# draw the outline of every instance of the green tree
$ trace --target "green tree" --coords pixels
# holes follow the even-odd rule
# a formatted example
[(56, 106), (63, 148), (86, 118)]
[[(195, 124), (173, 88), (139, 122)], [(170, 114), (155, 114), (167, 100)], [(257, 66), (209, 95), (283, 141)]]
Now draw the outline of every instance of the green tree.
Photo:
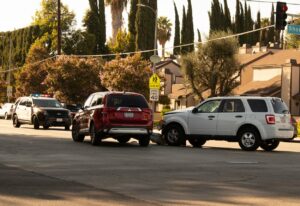
[[(239, 0), (236, 0), (236, 4), (235, 19), (234, 29), (235, 33), (241, 33), (243, 30), (243, 24), (241, 10), (241, 5)], [(240, 44), (242, 44), (242, 36), (238, 36)]]
[[(185, 7), (183, 6), (182, 24), (181, 33), (181, 45), (184, 45), (188, 43), (187, 25), (187, 20)], [(181, 49), (181, 54), (184, 54), (188, 52), (188, 50), (186, 46), (182, 46)]]
[[(189, 83), (195, 94), (196, 94), (203, 100), (204, 98), (202, 94), (205, 91), (210, 90), (210, 96), (222, 96), (230, 94), (233, 89), (238, 85), (237, 79), (240, 73), (240, 66), (235, 56), (238, 50), (238, 43), (237, 39), (233, 38), (227, 38), (215, 41), (211, 41), (204, 45), (196, 52), (188, 54), (182, 57), (181, 62), (182, 68), (187, 79)], [(210, 35), (209, 39), (213, 39), (222, 37), (230, 35), (232, 33), (222, 32), (215, 32)]]
[[(150, 0), (152, 1), (144, 0), (139, 0), (139, 3), (147, 6), (152, 8), (152, 9), (145, 7), (138, 7), (136, 19), (136, 29), (137, 33), (136, 38), (136, 50), (149, 50), (154, 49), (154, 41), (157, 41), (154, 37), (155, 31), (155, 20), (156, 16), (154, 12), (155, 11), (156, 13), (157, 9), (157, 0)], [(143, 53), (143, 57), (147, 59), (149, 59), (151, 55), (152, 57), (153, 52), (149, 52), (147, 53)]]
[(99, 59), (93, 58), (84, 58), (80, 59), (75, 57), (69, 56), (59, 56), (54, 63), (49, 64), (49, 72), (45, 80), (45, 84), (48, 92), (53, 94), (56, 98), (63, 102), (70, 103), (81, 103), (87, 98), (89, 94), (98, 91), (103, 91), (104, 89), (102, 86), (98, 76), (101, 68), (101, 63)]
[(40, 44), (37, 43), (33, 44), (29, 51), (25, 64), (19, 72), (15, 74), (16, 82), (16, 97), (28, 95), (34, 93), (46, 93), (48, 87), (44, 84), (44, 80), (48, 74), (47, 60), (46, 62), (39, 63), (40, 61), (45, 59), (49, 57), (48, 51), (42, 46)]
[(119, 29), (121, 29), (123, 24), (123, 19), (122, 15), (123, 11), (126, 6), (128, 2), (128, 0), (106, 0), (106, 4), (110, 6), (111, 10), (112, 22), (112, 27), (113, 41), (114, 41), (117, 35)]
[(111, 39), (108, 43), (109, 50), (114, 53), (121, 53), (128, 52), (130, 49), (130, 34), (125, 31), (127, 30), (124, 30), (120, 29), (116, 37), (115, 41), (114, 41)]
[[(274, 43), (275, 41), (275, 29), (276, 28), (273, 27), (269, 28), (268, 33), (268, 41)], [(275, 24), (274, 13), (274, 6), (272, 3), (272, 6), (270, 18), (270, 25), (274, 25)]]
[(167, 17), (162, 16), (158, 18), (157, 23), (157, 38), (159, 42), (162, 46), (162, 56), (164, 59), (165, 55), (165, 46), (166, 42), (170, 40), (171, 34), (172, 23), (170, 21)]
[[(268, 43), (268, 30), (265, 29), (260, 31), (261, 32), (260, 35), (260, 41), (263, 45), (267, 45)], [(261, 21), (261, 27), (265, 27), (270, 25), (270, 22), (268, 18), (262, 18)]]
[[(186, 32), (188, 33), (186, 33), (188, 37), (187, 39), (187, 43), (194, 43), (194, 31), (193, 20), (192, 5), (191, 0), (188, 0), (188, 6), (186, 18)], [(187, 47), (187, 51), (190, 52), (194, 51), (194, 46), (193, 44)]]
[(89, 55), (94, 53), (94, 45), (96, 44), (94, 35), (86, 32), (82, 32), (81, 30), (75, 30), (70, 33), (66, 34), (64, 34), (63, 43), (63, 47), (62, 49), (66, 55), (73, 55), (71, 54), (78, 55)]
[[(40, 28), (43, 35), (39, 39), (43, 41), (43, 43), (51, 54), (52, 54), (56, 53), (57, 49), (57, 34), (58, 36), (57, 27), (57, 12), (58, 4), (57, 0), (42, 0), (40, 10), (36, 11), (35, 15), (33, 18), (33, 25), (38, 25)], [(62, 33), (68, 32), (70, 30), (74, 23), (75, 15), (73, 12), (69, 11), (68, 7), (62, 4), (61, 7), (61, 29)]]
[(106, 36), (105, 15), (105, 11), (104, 0), (89, 0), (90, 9), (87, 12), (85, 16), (83, 21), (85, 26), (88, 33), (93, 34), (96, 42), (95, 43), (93, 47), (92, 47), (95, 54), (102, 54), (107, 52), (107, 49), (105, 44), (106, 42)]
[[(180, 24), (178, 12), (175, 2), (174, 2), (175, 18), (175, 28), (174, 43), (174, 47), (180, 45)], [(173, 54), (176, 55), (180, 54), (180, 47), (177, 47), (173, 49)]]
[(133, 52), (134, 50), (135, 52), (135, 48), (136, 30), (136, 18), (137, 8), (138, 0), (131, 0), (130, 3), (130, 12), (128, 18), (128, 29), (130, 36), (130, 42), (129, 51)]
[[(255, 29), (261, 28), (261, 15), (259, 10), (257, 13), (257, 18), (255, 24)], [(254, 38), (256, 43), (259, 42), (260, 42), (260, 36), (261, 32), (260, 31), (256, 31), (258, 32), (255, 32), (255, 38)]]
[(227, 2), (227, 0), (224, 0), (224, 19), (225, 25), (224, 23), (225, 30), (232, 30), (232, 29), (231, 26), (232, 28), (231, 16), (229, 8)]
[(149, 97), (149, 93), (148, 82), (150, 77), (152, 73), (149, 65), (149, 61), (143, 60), (140, 54), (136, 54), (133, 56), (129, 56), (125, 58), (122, 58), (119, 56), (115, 59), (106, 63), (101, 71), (100, 76), (101, 81), (104, 86), (110, 90), (122, 91), (126, 91), (137, 92), (143, 94), (147, 98)]

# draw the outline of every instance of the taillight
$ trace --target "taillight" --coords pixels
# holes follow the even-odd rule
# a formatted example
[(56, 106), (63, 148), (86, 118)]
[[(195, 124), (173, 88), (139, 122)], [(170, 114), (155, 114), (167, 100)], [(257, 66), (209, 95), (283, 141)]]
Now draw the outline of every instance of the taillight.
[(275, 124), (275, 116), (273, 115), (266, 115), (266, 120), (267, 124)]

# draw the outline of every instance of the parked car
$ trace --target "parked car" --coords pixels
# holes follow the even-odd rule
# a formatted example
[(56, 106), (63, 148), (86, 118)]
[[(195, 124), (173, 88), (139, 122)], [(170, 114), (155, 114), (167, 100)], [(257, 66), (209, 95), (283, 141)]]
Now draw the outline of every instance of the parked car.
[(6, 103), (2, 106), (0, 106), (0, 117), (6, 119), (6, 120), (10, 118), (11, 118), (11, 117), (13, 110), (13, 105), (15, 104), (11, 103)]
[(22, 97), (17, 100), (13, 114), (13, 127), (19, 127), (23, 124), (31, 124), (35, 127), (33, 128), (38, 130), (41, 125), (44, 129), (48, 129), (49, 127), (56, 126), (61, 126), (65, 127), (65, 130), (69, 130), (71, 123), (71, 115), (70, 111), (62, 107), (59, 101), (54, 98), (40, 96), (34, 95), (36, 96)]
[(76, 113), (80, 110), (81, 106), (80, 106), (76, 104), (68, 104), (62, 103), (62, 106), (70, 111), (72, 120), (73, 120), (74, 117)]
[(148, 146), (153, 128), (153, 113), (143, 95), (137, 93), (127, 92), (98, 92), (90, 95), (85, 102), (83, 107), (74, 117), (72, 125), (72, 137), (75, 142), (82, 142), (87, 134), (90, 136), (92, 145), (98, 145), (101, 141), (103, 139), (111, 137), (116, 139), (121, 143), (127, 143), (132, 137), (139, 141), (140, 146)]
[(205, 144), (206, 140), (218, 140), (237, 141), (243, 150), (251, 151), (256, 150), (259, 146), (266, 151), (271, 151), (278, 147), (280, 141), (292, 139), (294, 135), (294, 128), (291, 122), (291, 116), (285, 103), (280, 98), (266, 97), (238, 97), (220, 97), (210, 98), (191, 109), (173, 111), (165, 114), (161, 123), (161, 127), (164, 140), (170, 145), (183, 145), (187, 139), (193, 147), (199, 147)]

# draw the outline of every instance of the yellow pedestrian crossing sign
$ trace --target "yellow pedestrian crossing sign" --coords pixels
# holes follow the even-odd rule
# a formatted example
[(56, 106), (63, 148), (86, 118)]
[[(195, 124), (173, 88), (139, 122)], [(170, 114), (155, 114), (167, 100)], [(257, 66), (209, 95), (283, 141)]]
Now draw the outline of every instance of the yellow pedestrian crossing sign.
[(160, 79), (158, 75), (156, 74), (154, 74), (150, 77), (149, 82), (149, 88), (152, 89), (160, 89)]

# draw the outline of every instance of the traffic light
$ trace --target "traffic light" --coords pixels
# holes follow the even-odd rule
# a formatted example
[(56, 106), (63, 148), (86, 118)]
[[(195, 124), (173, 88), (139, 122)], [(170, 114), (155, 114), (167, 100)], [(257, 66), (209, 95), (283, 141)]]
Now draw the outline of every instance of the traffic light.
[(287, 15), (286, 13), (288, 9), (286, 2), (277, 2), (276, 9), (276, 24), (275, 26), (276, 30), (284, 30), (286, 25), (287, 25), (287, 23), (286, 18), (287, 20)]

